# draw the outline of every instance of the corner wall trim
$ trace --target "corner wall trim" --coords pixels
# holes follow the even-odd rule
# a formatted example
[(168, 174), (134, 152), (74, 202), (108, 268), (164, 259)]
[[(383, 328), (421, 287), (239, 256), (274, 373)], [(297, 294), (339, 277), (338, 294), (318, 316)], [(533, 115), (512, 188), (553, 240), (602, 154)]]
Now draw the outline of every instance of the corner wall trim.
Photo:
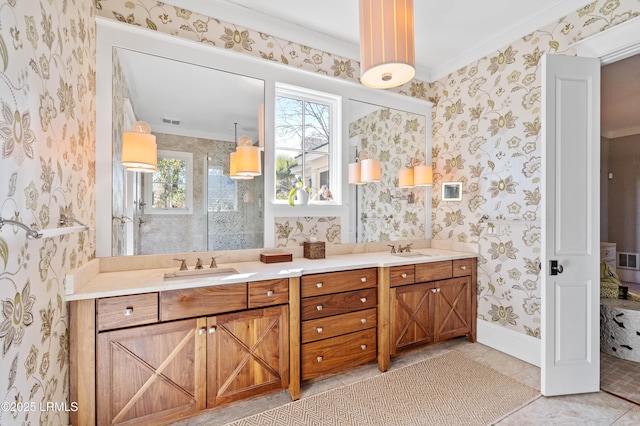
[(534, 365), (540, 367), (541, 359), (541, 340), (533, 337), (478, 319), (477, 322), (477, 342), (493, 348), (500, 351)]

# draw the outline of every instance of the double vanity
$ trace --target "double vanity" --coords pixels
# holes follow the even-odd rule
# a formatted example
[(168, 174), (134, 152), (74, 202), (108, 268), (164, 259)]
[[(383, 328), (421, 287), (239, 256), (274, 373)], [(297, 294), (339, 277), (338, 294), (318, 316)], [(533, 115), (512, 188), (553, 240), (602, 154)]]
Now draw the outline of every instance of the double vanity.
[(151, 259), (144, 265), (132, 260), (95, 259), (67, 277), (67, 296), (70, 312), (70, 400), (78, 403), (79, 410), (70, 417), (74, 425), (107, 424), (163, 424), (234, 401), (277, 390), (288, 390), (293, 400), (299, 398), (301, 382), (377, 361), (380, 371), (386, 371), (393, 357), (420, 346), (464, 335), (475, 342), (476, 330), (476, 280), (477, 262), (475, 254), (434, 248), (422, 248), (409, 253), (392, 254), (381, 252), (333, 255), (315, 260), (295, 257), (291, 262), (267, 264), (256, 261), (225, 263), (218, 268), (176, 273), (178, 267), (164, 268), (171, 259)]

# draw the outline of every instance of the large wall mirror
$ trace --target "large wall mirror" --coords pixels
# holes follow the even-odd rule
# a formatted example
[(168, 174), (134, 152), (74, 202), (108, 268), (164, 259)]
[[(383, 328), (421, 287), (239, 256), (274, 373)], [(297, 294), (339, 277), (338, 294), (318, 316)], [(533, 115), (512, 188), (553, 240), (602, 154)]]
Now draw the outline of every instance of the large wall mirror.
[[(229, 156), (235, 150), (238, 137), (246, 136), (259, 143), (259, 112), (264, 102), (264, 82), (258, 79), (123, 48), (113, 48), (113, 205), (112, 255), (120, 255), (244, 249), (263, 247), (264, 215), (264, 180), (261, 175), (250, 179), (230, 179), (229, 174)], [(120, 163), (122, 134), (137, 120), (148, 122), (156, 139), (159, 157), (156, 173), (127, 172)]]
[[(293, 69), (259, 59), (97, 17), (97, 134), (96, 176), (98, 196), (96, 200), (97, 256), (227, 250), (277, 246), (276, 225), (288, 221), (305, 221), (330, 217), (340, 228), (338, 242), (346, 243), (430, 238), (431, 208), (429, 188), (398, 189), (398, 171), (414, 158), (430, 161), (430, 103), (390, 92), (371, 89), (353, 83)], [(277, 82), (338, 95), (341, 99), (342, 129), (339, 147), (342, 164), (334, 180), (341, 189), (341, 201), (330, 205), (291, 206), (274, 201), (275, 155), (273, 151), (275, 89)], [(154, 186), (149, 174), (125, 172), (120, 162), (120, 141), (135, 119), (148, 122), (157, 140), (159, 153), (171, 157), (176, 151), (187, 155), (192, 181), (191, 204), (182, 211), (162, 211), (151, 204), (149, 189)], [(236, 136), (247, 135), (254, 141), (258, 141), (258, 110), (264, 103), (264, 132), (263, 175), (250, 181), (233, 181), (228, 178), (228, 153), (235, 148)], [(383, 181), (355, 187), (347, 183), (348, 164), (362, 150), (381, 160)]]

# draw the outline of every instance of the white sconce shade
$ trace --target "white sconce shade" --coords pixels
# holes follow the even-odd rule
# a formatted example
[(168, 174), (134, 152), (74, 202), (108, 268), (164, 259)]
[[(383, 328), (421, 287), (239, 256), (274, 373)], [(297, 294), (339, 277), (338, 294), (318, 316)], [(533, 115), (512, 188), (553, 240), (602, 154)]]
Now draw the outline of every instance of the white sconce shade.
[(372, 88), (387, 88), (399, 86), (411, 80), (415, 74), (414, 21), (412, 0), (360, 0), (360, 53), (361, 83)]
[(414, 185), (414, 169), (410, 168), (406, 168), (404, 169), (400, 169), (399, 172), (399, 182), (398, 186), (402, 188), (411, 187), (415, 186)]
[(236, 152), (232, 152), (231, 154), (230, 152), (230, 158), (229, 177), (232, 179), (252, 179), (253, 177), (254, 176), (238, 175), (237, 172), (236, 160), (237, 154)]
[(122, 151), (122, 164), (128, 170), (142, 172), (155, 172), (157, 169), (157, 152), (156, 137), (150, 133), (150, 127), (147, 122), (137, 121), (132, 127), (132, 131), (124, 132), (123, 136)]
[(365, 183), (374, 182), (381, 182), (381, 173), (380, 160), (376, 159), (362, 159), (361, 162), (361, 181)]
[(358, 161), (353, 163), (349, 163), (349, 171), (348, 169), (349, 177), (349, 184), (357, 185), (361, 185), (366, 183), (362, 181), (361, 176), (361, 165)]
[(433, 181), (432, 172), (432, 166), (422, 165), (414, 167), (413, 171), (414, 175), (414, 185), (419, 186), (431, 186)]
[(235, 163), (236, 174), (253, 177), (261, 175), (261, 163), (260, 148), (253, 146), (238, 146), (236, 150)]

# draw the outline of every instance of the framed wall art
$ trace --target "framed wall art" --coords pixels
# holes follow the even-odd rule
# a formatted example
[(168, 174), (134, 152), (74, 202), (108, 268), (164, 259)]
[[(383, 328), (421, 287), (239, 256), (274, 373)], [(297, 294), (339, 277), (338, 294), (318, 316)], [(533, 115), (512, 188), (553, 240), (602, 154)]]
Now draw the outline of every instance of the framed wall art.
[(462, 201), (462, 182), (442, 182), (442, 201)]

